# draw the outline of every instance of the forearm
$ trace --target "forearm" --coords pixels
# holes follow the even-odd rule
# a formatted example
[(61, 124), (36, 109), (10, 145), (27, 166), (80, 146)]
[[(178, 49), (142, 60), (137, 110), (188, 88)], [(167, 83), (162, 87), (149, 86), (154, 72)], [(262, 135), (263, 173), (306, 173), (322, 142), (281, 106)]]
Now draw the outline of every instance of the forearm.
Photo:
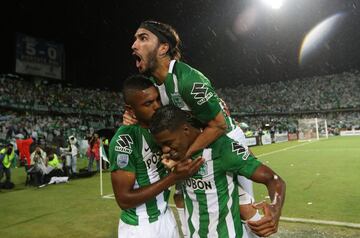
[(125, 192), (121, 192), (121, 197), (120, 194), (119, 188), (118, 188), (113, 184), (113, 189), (115, 194), (116, 200), (118, 204), (122, 209), (126, 209), (133, 208), (145, 203), (149, 200), (155, 197), (163, 191), (171, 186), (175, 184), (176, 180), (171, 172), (169, 175), (158, 181), (150, 185)]
[(267, 237), (277, 232), (282, 209), (285, 199), (286, 186), (284, 181), (267, 166), (261, 165), (252, 176), (252, 180), (263, 184), (267, 187), (268, 193), (271, 199), (271, 203), (270, 204), (266, 202), (259, 203), (252, 205), (257, 209), (262, 209), (264, 215), (260, 220), (256, 221), (247, 221), (248, 225), (254, 233), (261, 237)]
[(281, 210), (283, 206), (285, 200), (286, 186), (285, 182), (277, 175), (274, 175), (272, 180), (271, 180), (266, 184), (270, 198), (272, 202), (271, 204), (273, 205), (275, 209), (279, 212), (279, 217), (281, 214)]
[(280, 217), (282, 207), (284, 203), (285, 199), (286, 189), (286, 185), (282, 178), (273, 171), (268, 167), (264, 165), (261, 165), (256, 171), (256, 173), (250, 178), (255, 182), (264, 184), (267, 188), (271, 201), (271, 204), (276, 210)]
[(186, 154), (189, 157), (197, 151), (205, 148), (210, 144), (213, 142), (222, 135), (226, 133), (226, 124), (222, 124), (224, 125), (220, 125), (209, 127), (209, 126), (204, 129), (202, 133), (199, 134), (199, 135), (191, 145), (188, 150)]

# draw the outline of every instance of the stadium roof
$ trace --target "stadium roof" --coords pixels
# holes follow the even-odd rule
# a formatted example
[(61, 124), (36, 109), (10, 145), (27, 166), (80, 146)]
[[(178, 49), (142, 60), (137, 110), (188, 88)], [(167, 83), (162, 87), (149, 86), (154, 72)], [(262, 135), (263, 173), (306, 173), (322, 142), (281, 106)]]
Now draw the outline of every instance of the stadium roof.
[[(14, 32), (21, 32), (37, 37), (64, 42), (66, 51), (66, 79), (78, 85), (120, 87), (121, 81), (131, 74), (136, 72), (135, 63), (131, 56), (131, 46), (134, 32), (142, 20), (153, 19), (169, 23), (177, 29), (183, 42), (182, 48), (184, 60), (200, 70), (211, 79), (216, 87), (230, 86), (236, 84), (260, 83), (318, 75), (331, 74), (360, 69), (360, 22), (359, 1), (328, 0), (276, 0), (270, 7), (261, 0), (223, 0), (173, 1), (159, 0), (145, 1), (141, 0), (121, 1), (116, 0), (104, 1), (44, 1), (7, 0), (0, 3), (2, 11), (1, 18), (2, 36), (0, 42), (1, 57), (0, 66), (0, 73), (13, 73), (13, 62), (14, 46)], [(300, 62), (301, 50), (305, 59)], [(314, 29), (322, 23), (322, 29)], [(282, 5), (273, 5), (280, 2)], [(312, 40), (309, 35), (312, 31)]]

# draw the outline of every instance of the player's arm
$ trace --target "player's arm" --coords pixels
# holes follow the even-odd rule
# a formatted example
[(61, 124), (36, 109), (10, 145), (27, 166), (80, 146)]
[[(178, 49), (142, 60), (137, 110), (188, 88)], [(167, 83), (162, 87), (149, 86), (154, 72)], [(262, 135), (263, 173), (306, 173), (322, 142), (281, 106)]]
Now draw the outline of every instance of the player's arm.
[(193, 71), (187, 76), (186, 80), (182, 80), (182, 85), (180, 93), (184, 99), (185, 103), (191, 108), (191, 112), (194, 117), (201, 122), (206, 126), (203, 131), (189, 148), (186, 154), (187, 157), (189, 157), (197, 151), (206, 147), (217, 139), (222, 135), (226, 133), (227, 126), (225, 118), (215, 91), (209, 83), (207, 78), (203, 75), (195, 71)]
[(222, 112), (220, 111), (215, 117), (214, 119), (210, 120), (207, 124), (207, 125), (195, 140), (191, 146), (189, 148), (186, 154), (187, 159), (189, 157), (197, 151), (206, 147), (213, 142), (222, 135), (226, 133), (227, 126), (226, 123), (225, 118)]
[(263, 209), (264, 215), (260, 220), (256, 221), (249, 221), (247, 222), (249, 226), (254, 232), (260, 236), (266, 237), (277, 232), (278, 228), (278, 225), (281, 214), (282, 209), (285, 199), (286, 186), (285, 183), (280, 176), (275, 173), (275, 172), (265, 165), (260, 165), (255, 171), (251, 177), (251, 179), (255, 182), (264, 184), (267, 188), (268, 192), (272, 202), (270, 203), (263, 202), (259, 204), (255, 204), (254, 207), (257, 209)]
[(186, 159), (182, 161), (176, 165), (174, 170), (167, 176), (156, 182), (150, 185), (143, 187), (135, 189), (133, 188), (135, 183), (135, 173), (128, 171), (119, 169), (112, 172), (111, 177), (112, 185), (116, 200), (119, 206), (123, 209), (127, 209), (135, 207), (140, 205), (155, 197), (157, 195), (169, 187), (182, 180), (196, 173), (205, 160), (203, 158), (199, 158), (195, 160)]
[(257, 160), (249, 153), (249, 151), (237, 142), (225, 137), (222, 140), (221, 155), (224, 161), (223, 166), (224, 170), (233, 172), (239, 175), (242, 175), (250, 179), (255, 182), (264, 184), (267, 188), (270, 197), (272, 202), (270, 204), (265, 202), (254, 205), (256, 209), (261, 209), (264, 211), (264, 215), (259, 221), (247, 221), (248, 225), (252, 229), (254, 233), (262, 237), (264, 236), (268, 236), (277, 232), (281, 212), (285, 199), (286, 186), (281, 177), (268, 167)]

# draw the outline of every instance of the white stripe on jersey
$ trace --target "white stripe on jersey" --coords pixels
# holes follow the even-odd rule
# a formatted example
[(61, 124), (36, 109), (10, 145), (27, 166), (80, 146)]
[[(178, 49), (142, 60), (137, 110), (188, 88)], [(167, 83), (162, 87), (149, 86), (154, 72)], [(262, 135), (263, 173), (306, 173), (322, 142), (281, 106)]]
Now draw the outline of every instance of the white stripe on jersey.
[(159, 91), (160, 97), (162, 104), (163, 105), (168, 105), (169, 103), (169, 99), (166, 93), (166, 89), (164, 84), (159, 85), (155, 84), (156, 88), (157, 87)]
[[(135, 208), (136, 210), (136, 215), (137, 215), (139, 219), (139, 223), (141, 224), (143, 219), (143, 222), (148, 223), (149, 216), (148, 215), (147, 210), (146, 203), (144, 203)], [(157, 167), (155, 163), (153, 166), (149, 166), (149, 169), (147, 166), (147, 173), (150, 183), (152, 184), (160, 180), (160, 177), (157, 171)], [(146, 161), (152, 157), (152, 153), (143, 135), (142, 138), (142, 154), (144, 163), (146, 164)], [(164, 213), (167, 207), (167, 204), (164, 199), (164, 191), (156, 196), (157, 206), (160, 212)], [(134, 189), (139, 188), (139, 185), (137, 181), (135, 181)]]
[[(205, 190), (206, 197), (207, 201), (209, 217), (208, 231), (208, 237), (215, 238), (219, 237), (218, 236), (217, 228), (219, 221), (219, 209), (218, 198), (216, 189), (215, 185), (214, 188), (210, 190)], [(206, 178), (206, 180), (215, 181), (214, 176), (214, 172), (212, 156), (212, 149), (204, 149), (203, 152), (203, 157), (207, 166), (207, 173), (212, 176), (210, 176)]]
[[(174, 89), (174, 93), (180, 95), (178, 92), (179, 91), (178, 88), (178, 80), (176, 75), (174, 73), (173, 75)], [(190, 107), (186, 104), (184, 100), (183, 99), (182, 102), (184, 105), (181, 109), (185, 111), (191, 111)], [(182, 97), (180, 98), (182, 99)]]
[(227, 225), (229, 238), (230, 237), (235, 237), (236, 233), (234, 225), (234, 221), (232, 216), (232, 212), (231, 208), (233, 203), (232, 194), (234, 191), (235, 187), (234, 180), (233, 182), (234, 177), (232, 173), (227, 173), (226, 175), (228, 186), (228, 192), (229, 200), (227, 204), (227, 205), (229, 212), (226, 217), (225, 220)]
[(177, 77), (174, 73), (173, 77), (174, 87), (174, 92), (177, 93), (179, 92), (178, 87), (178, 82)]
[[(169, 67), (168, 73), (171, 73), (173, 76), (174, 89), (174, 93), (180, 95), (179, 92), (178, 85), (178, 81), (177, 76), (173, 73), (173, 69), (176, 62), (176, 60), (171, 60)], [(180, 109), (187, 111), (191, 111), (190, 107), (182, 100), (183, 104), (184, 102), (184, 106)], [(164, 104), (162, 105), (166, 105), (168, 104)], [(180, 98), (182, 99), (182, 97)]]
[(174, 66), (176, 62), (176, 60), (171, 60), (169, 66), (169, 68), (168, 73), (172, 73)]
[[(151, 184), (152, 184), (160, 180), (161, 179), (159, 174), (157, 170), (157, 163), (155, 164), (149, 168), (147, 168), (147, 173)], [(146, 162), (146, 161), (150, 156), (150, 160), (153, 155), (152, 151), (151, 150), (144, 137), (143, 135), (142, 137), (142, 142), (143, 140), (142, 147), (142, 155), (144, 159), (145, 164)], [(162, 192), (156, 196), (157, 206), (161, 213), (164, 213), (167, 207), (167, 204), (164, 199), (164, 191)]]
[[(135, 208), (136, 215), (140, 218), (138, 219), (148, 219), (148, 216), (146, 211), (146, 207), (145, 203), (142, 204), (136, 207)], [(134, 186), (134, 190), (135, 189), (139, 188), (139, 185), (136, 179)]]
[[(200, 236), (198, 235), (199, 229), (199, 225), (200, 227), (199, 220), (199, 206), (196, 198), (196, 194), (191, 192), (187, 194), (192, 201), (193, 211), (191, 215), (191, 222), (193, 226), (195, 231), (194, 232), (193, 238), (197, 238)], [(188, 218), (189, 217), (185, 218), (188, 219)], [(194, 201), (196, 202), (193, 202)]]

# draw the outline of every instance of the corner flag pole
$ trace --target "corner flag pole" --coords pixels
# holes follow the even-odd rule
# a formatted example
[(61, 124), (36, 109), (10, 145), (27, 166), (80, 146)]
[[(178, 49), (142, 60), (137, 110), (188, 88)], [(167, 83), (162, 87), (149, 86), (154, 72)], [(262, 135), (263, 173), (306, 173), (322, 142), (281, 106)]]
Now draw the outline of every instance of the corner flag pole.
[(100, 153), (100, 194), (102, 198), (103, 194), (103, 190), (102, 177), (102, 163), (103, 159), (102, 150), (102, 142), (100, 139), (99, 155)]

